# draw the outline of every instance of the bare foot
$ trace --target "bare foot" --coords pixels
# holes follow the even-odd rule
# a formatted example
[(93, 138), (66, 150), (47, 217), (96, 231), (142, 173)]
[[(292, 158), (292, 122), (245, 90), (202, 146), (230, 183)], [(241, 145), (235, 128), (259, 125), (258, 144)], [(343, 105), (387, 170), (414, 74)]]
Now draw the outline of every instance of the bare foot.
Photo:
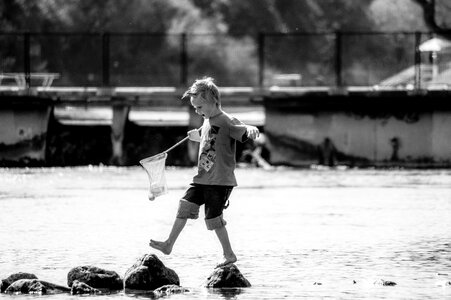
[(172, 247), (168, 242), (164, 242), (156, 241), (151, 239), (149, 244), (151, 247), (156, 249), (162, 252), (163, 254), (168, 255), (172, 252)]
[(227, 265), (235, 263), (237, 260), (237, 258), (235, 254), (233, 253), (230, 255), (224, 255), (224, 260), (223, 262), (216, 265), (216, 268), (227, 266)]

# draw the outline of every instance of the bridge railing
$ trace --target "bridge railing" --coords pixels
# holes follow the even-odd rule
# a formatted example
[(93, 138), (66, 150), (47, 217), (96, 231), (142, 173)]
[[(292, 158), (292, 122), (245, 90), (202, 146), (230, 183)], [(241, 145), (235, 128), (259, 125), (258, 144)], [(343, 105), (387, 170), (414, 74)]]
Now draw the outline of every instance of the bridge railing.
[[(21, 84), (26, 88), (40, 85), (33, 74), (55, 74), (54, 86), (117, 86), (130, 87), (185, 86), (196, 78), (206, 75), (215, 77), (221, 86), (237, 86), (269, 87), (274, 86), (307, 87), (386, 86), (404, 89), (421, 89), (433, 85), (446, 89), (451, 88), (451, 35), (442, 35), (428, 48), (423, 46), (435, 36), (430, 32), (370, 32), (276, 33), (261, 33), (254, 37), (235, 35), (206, 34), (126, 33), (107, 32), (99, 33), (11, 32), (0, 32), (0, 74), (22, 74)], [(19, 85), (18, 81), (4, 75), (1, 85)]]

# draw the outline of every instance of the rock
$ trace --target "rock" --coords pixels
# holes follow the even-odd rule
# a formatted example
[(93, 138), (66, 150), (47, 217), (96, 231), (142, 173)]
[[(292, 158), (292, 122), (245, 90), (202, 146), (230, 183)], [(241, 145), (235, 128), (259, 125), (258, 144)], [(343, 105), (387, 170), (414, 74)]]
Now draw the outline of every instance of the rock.
[(26, 273), (21, 272), (12, 274), (8, 277), (0, 281), (0, 292), (5, 292), (6, 289), (14, 282), (21, 279), (38, 279), (36, 275), (30, 273)]
[(451, 281), (442, 281), (437, 283), (439, 287), (440, 286), (444, 287), (451, 286)]
[(11, 284), (6, 290), (5, 293), (14, 294), (12, 293), (19, 294), (38, 294), (43, 295), (47, 294), (47, 290), (45, 286), (37, 279), (19, 279)]
[(55, 293), (70, 292), (70, 288), (63, 286), (51, 283), (46, 281), (40, 280), (39, 280), (47, 289), (51, 293)]
[(379, 279), (374, 282), (375, 285), (390, 286), (396, 286), (397, 284), (395, 282), (391, 281), (387, 281), (383, 279)]
[(71, 290), (69, 288), (54, 284), (44, 281), (36, 279), (19, 279), (11, 284), (6, 290), (5, 293), (16, 294), (37, 294), (41, 295), (50, 294), (54, 294), (68, 292)]
[(152, 292), (155, 298), (158, 298), (168, 296), (175, 294), (179, 294), (189, 292), (191, 292), (187, 289), (176, 285), (167, 285), (160, 287)]
[(72, 287), (74, 281), (77, 280), (97, 289), (119, 290), (123, 289), (123, 282), (119, 275), (115, 272), (102, 269), (97, 267), (91, 266), (80, 266), (74, 268), (70, 270), (67, 276), (67, 283), (69, 287)]
[(134, 265), (128, 269), (124, 277), (124, 284), (126, 289), (147, 290), (154, 290), (165, 285), (175, 285), (179, 286), (180, 284), (179, 278), (175, 271), (169, 268), (165, 267), (163, 263), (159, 260), (157, 256), (153, 254), (147, 254), (138, 259)]
[(216, 268), (212, 274), (208, 277), (204, 287), (213, 288), (223, 288), (246, 287), (250, 287), (251, 285), (249, 281), (243, 276), (235, 264), (231, 264), (226, 266)]
[(71, 293), (72, 295), (83, 294), (100, 294), (101, 292), (100, 290), (93, 288), (85, 283), (77, 280), (76, 280), (72, 282)]

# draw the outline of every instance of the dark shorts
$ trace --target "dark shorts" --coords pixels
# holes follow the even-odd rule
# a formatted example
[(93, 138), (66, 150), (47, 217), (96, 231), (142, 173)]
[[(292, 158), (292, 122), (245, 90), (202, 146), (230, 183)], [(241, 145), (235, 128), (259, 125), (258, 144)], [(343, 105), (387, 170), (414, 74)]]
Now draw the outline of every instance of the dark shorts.
[(177, 214), (177, 218), (186, 218), (197, 219), (200, 205), (205, 205), (205, 218), (208, 229), (215, 229), (226, 224), (222, 217), (223, 210), (227, 207), (228, 200), (233, 188), (232, 186), (204, 185), (192, 184), (190, 188), (188, 189), (180, 202), (179, 208)]

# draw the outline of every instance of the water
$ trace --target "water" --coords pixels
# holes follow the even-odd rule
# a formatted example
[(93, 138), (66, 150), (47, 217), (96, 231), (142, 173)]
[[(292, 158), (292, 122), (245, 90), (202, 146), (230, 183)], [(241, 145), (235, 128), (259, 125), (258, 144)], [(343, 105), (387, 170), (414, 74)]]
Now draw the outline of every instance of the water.
[[(237, 266), (252, 284), (251, 288), (232, 290), (210, 290), (201, 287), (221, 257), (220, 246), (214, 233), (206, 230), (202, 211), (199, 221), (189, 221), (170, 256), (156, 253), (163, 262), (178, 273), (182, 286), (192, 289), (189, 294), (173, 295), (171, 299), (400, 299), (451, 299), (451, 286), (442, 285), (451, 278), (451, 170), (305, 170), (282, 168), (273, 171), (239, 168), (236, 175), (241, 186), (233, 191), (230, 206), (225, 212), (232, 244), (239, 259)], [(70, 269), (76, 266), (93, 265), (118, 272), (122, 276), (138, 257), (153, 252), (148, 246), (148, 238), (163, 239), (169, 233), (178, 203), (194, 172), (191, 168), (167, 170), (169, 193), (152, 202), (147, 200), (148, 186), (146, 174), (141, 168), (94, 167), (33, 169), (0, 169), (0, 278), (5, 278), (16, 271), (35, 273), (40, 279), (63, 285)], [(139, 297), (122, 292), (101, 297), (115, 299)], [(379, 279), (394, 281), (398, 284), (393, 287), (372, 284)], [(65, 294), (49, 296), (54, 299), (78, 298)], [(1, 295), (0, 300), (10, 299), (10, 295)]]

